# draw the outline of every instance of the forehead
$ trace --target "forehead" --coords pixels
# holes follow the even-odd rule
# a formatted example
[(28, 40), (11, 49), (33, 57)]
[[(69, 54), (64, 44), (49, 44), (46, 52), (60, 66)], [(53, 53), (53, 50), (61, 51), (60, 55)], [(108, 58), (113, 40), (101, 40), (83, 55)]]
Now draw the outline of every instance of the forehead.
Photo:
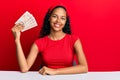
[(66, 10), (64, 8), (58, 7), (60, 8), (55, 8), (52, 13), (53, 14), (57, 14), (61, 15), (66, 16)]

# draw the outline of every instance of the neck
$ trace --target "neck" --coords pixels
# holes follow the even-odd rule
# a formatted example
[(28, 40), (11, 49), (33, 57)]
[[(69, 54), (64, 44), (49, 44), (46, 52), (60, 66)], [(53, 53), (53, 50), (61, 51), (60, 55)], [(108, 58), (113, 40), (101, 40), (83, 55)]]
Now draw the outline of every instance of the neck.
[(54, 40), (58, 40), (62, 39), (65, 35), (65, 33), (63, 32), (51, 32), (49, 36), (50, 39)]

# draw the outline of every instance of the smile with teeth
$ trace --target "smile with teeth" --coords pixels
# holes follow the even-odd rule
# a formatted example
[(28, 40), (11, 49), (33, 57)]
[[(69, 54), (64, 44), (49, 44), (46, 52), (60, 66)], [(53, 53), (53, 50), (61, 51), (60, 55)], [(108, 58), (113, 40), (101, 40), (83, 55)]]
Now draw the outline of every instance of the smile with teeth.
[(60, 24), (56, 24), (55, 22), (54, 26), (56, 27), (60, 27)]

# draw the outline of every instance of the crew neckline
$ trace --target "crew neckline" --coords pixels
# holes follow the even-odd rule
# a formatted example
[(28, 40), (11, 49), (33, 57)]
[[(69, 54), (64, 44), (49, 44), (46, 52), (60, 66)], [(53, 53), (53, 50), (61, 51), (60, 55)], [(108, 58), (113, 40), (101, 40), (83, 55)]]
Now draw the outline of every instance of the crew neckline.
[(66, 34), (65, 33), (64, 37), (58, 40), (53, 40), (49, 38), (49, 36), (46, 37), (51, 41), (56, 42), (63, 40), (67, 35), (68, 34)]

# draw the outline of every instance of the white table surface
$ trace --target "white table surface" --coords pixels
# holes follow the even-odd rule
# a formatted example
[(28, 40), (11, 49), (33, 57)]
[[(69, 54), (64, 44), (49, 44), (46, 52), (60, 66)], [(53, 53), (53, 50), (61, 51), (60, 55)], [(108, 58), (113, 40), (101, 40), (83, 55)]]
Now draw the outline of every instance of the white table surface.
[(18, 71), (0, 71), (0, 80), (120, 80), (120, 71), (105, 72), (90, 72), (83, 74), (79, 74), (65, 75), (52, 75), (54, 76), (46, 75), (42, 75), (35, 71), (30, 71), (26, 73), (22, 73)]

